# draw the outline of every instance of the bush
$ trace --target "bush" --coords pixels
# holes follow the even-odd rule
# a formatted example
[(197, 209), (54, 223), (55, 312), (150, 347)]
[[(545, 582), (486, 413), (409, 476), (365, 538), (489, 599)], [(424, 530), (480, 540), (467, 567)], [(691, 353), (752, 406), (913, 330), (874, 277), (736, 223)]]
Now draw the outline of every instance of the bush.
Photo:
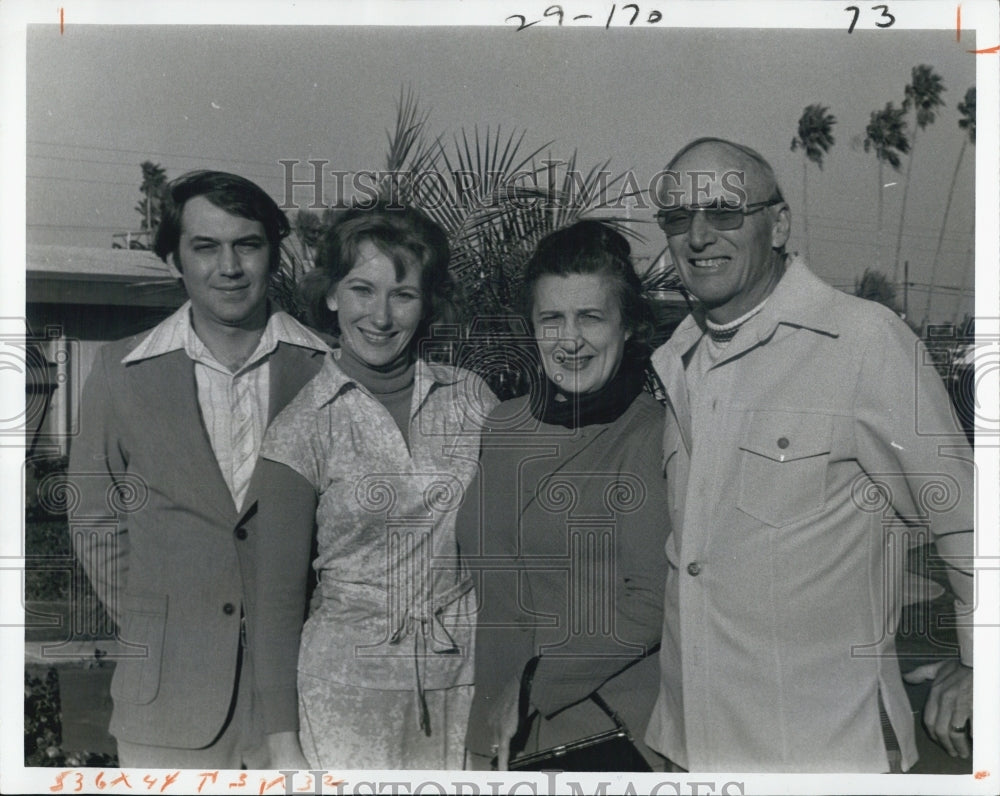
[(88, 612), (93, 605), (99, 615), (80, 617), (81, 626), (88, 628), (106, 628), (110, 626), (79, 563), (74, 559), (65, 508), (61, 505), (58, 481), (65, 477), (69, 460), (64, 456), (31, 458), (25, 462), (25, 505), (24, 550), (26, 555), (24, 596), (26, 604), (34, 602), (61, 603), (66, 607), (65, 616), (69, 617), (75, 607), (84, 606)]
[(29, 767), (47, 766), (52, 767), (118, 767), (117, 755), (97, 753), (87, 751), (67, 753), (62, 749), (62, 719), (57, 668), (49, 667), (42, 678), (34, 676), (26, 669), (24, 691), (24, 766)]
[(60, 747), (61, 743), (61, 719), (57, 672), (55, 668), (49, 668), (43, 679), (32, 676), (26, 669), (24, 691), (24, 746), (25, 766), (61, 766), (65, 758)]
[(66, 569), (49, 568), (37, 559), (40, 557), (67, 558), (71, 553), (67, 521), (63, 519), (25, 520), (25, 554), (33, 559), (25, 568), (25, 599), (31, 601), (65, 601), (69, 599), (71, 576)]
[(72, 552), (66, 515), (50, 502), (39, 498), (39, 486), (65, 475), (68, 465), (68, 458), (63, 456), (28, 459), (25, 469), (25, 555), (30, 558), (25, 571), (25, 599), (49, 601), (67, 600), (70, 592), (70, 578), (65, 566), (61, 569), (44, 562), (44, 558), (65, 559), (71, 556)]

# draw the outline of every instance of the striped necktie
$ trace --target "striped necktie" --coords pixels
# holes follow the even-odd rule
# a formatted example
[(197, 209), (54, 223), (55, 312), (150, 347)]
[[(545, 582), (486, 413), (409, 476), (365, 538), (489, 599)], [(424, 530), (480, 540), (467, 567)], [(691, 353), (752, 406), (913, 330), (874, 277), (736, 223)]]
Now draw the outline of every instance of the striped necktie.
[(233, 379), (231, 391), (232, 426), (231, 424), (232, 487), (237, 508), (241, 508), (256, 464), (256, 436), (254, 432), (255, 415), (250, 375), (245, 373)]

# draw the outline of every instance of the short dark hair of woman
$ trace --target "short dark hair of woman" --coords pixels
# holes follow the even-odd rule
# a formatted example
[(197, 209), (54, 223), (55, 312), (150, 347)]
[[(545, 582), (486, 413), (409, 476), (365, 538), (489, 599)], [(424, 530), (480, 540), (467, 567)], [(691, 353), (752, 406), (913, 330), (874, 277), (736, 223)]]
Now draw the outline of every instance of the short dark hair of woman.
[(412, 342), (416, 344), (430, 336), (431, 327), (435, 324), (454, 324), (459, 320), (455, 282), (449, 270), (450, 248), (445, 231), (424, 213), (415, 207), (379, 202), (373, 205), (353, 207), (339, 214), (324, 232), (317, 247), (314, 269), (305, 275), (299, 284), (299, 294), (309, 322), (317, 329), (334, 334), (339, 333), (336, 314), (327, 306), (327, 297), (358, 262), (360, 244), (368, 240), (394, 263), (397, 280), (403, 280), (407, 268), (418, 268), (423, 302), (423, 317)]
[(182, 269), (178, 252), (181, 233), (181, 218), (186, 202), (201, 195), (214, 205), (230, 214), (262, 223), (269, 245), (271, 271), (277, 270), (280, 262), (280, 243), (290, 232), (289, 222), (285, 213), (267, 193), (252, 181), (232, 173), (208, 170), (197, 170), (186, 173), (169, 183), (153, 245), (154, 252), (165, 262), (173, 254), (175, 267)]
[(599, 274), (609, 279), (617, 298), (623, 324), (632, 335), (626, 344), (626, 354), (641, 358), (648, 355), (655, 330), (655, 318), (651, 307), (643, 295), (642, 283), (632, 264), (630, 245), (624, 236), (605, 223), (595, 220), (582, 220), (546, 235), (538, 244), (525, 269), (522, 287), (520, 306), (522, 313), (531, 325), (535, 286), (540, 278), (547, 275), (566, 276), (577, 274)]

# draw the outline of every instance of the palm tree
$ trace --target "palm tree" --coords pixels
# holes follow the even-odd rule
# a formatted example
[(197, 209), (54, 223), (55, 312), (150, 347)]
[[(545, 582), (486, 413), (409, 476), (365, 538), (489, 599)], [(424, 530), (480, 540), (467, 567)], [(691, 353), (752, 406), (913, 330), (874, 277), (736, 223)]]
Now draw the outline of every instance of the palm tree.
[(320, 215), (309, 209), (299, 209), (291, 224), (292, 234), (281, 242), (278, 268), (272, 272), (269, 282), (269, 298), (298, 320), (304, 323), (308, 322), (306, 308), (301, 302), (297, 287), (300, 280), (314, 265), (315, 251), (325, 228), (331, 224), (335, 215), (333, 210), (327, 206)]
[(822, 171), (824, 155), (829, 152), (835, 140), (831, 131), (836, 122), (835, 116), (828, 113), (828, 108), (819, 104), (811, 104), (805, 108), (798, 122), (798, 132), (791, 142), (791, 152), (801, 147), (806, 155), (803, 161), (803, 224), (806, 254), (806, 260), (810, 260), (809, 249), (807, 183), (808, 162), (813, 161)]
[(901, 212), (896, 243), (893, 272), (893, 281), (897, 280), (906, 209), (913, 162), (913, 156), (918, 130), (923, 130), (936, 119), (937, 108), (945, 106), (941, 96), (945, 89), (941, 76), (935, 73), (932, 66), (921, 64), (911, 69), (911, 83), (905, 87), (904, 111), (908, 111), (911, 106), (914, 110), (916, 126), (913, 132), (904, 187)]
[(622, 218), (603, 214), (618, 203), (607, 200), (627, 175), (610, 175), (608, 160), (585, 171), (578, 169), (576, 152), (565, 159), (544, 155), (552, 141), (524, 152), (525, 131), (504, 133), (499, 129), (461, 129), (446, 146), (442, 136), (432, 137), (426, 131), (428, 115), (419, 113), (414, 95), (409, 91), (400, 94), (394, 131), (388, 134), (387, 168), (400, 176), (388, 176), (379, 187), (383, 196), (391, 194), (401, 202), (421, 208), (447, 232), (452, 252), (450, 268), (466, 301), (468, 312), (463, 320), (461, 363), (481, 374), (500, 397), (509, 398), (526, 392), (535, 373), (522, 339), (527, 331), (517, 313), (517, 301), (523, 270), (538, 241), (549, 232), (601, 211), (601, 220), (628, 237), (641, 238)]
[(895, 287), (893, 283), (889, 281), (885, 275), (875, 270), (868, 268), (864, 272), (861, 278), (855, 280), (854, 295), (863, 298), (880, 303), (899, 314), (900, 308)]
[(876, 255), (876, 270), (880, 270), (880, 247), (882, 235), (884, 178), (884, 164), (888, 163), (893, 170), (898, 171), (901, 163), (901, 155), (908, 153), (910, 149), (910, 143), (906, 131), (905, 108), (896, 109), (892, 102), (887, 102), (883, 110), (871, 112), (869, 123), (866, 127), (863, 144), (865, 152), (874, 151), (878, 164), (878, 197)]
[[(960, 168), (969, 142), (975, 145), (976, 139), (976, 87), (970, 87), (965, 94), (964, 100), (958, 103), (957, 108), (962, 117), (958, 122), (959, 128), (965, 131), (953, 174), (947, 198), (941, 227), (932, 264), (930, 283), (923, 315), (922, 324), (926, 324), (929, 319), (930, 306), (935, 286), (938, 265), (944, 237)], [(961, 293), (958, 300), (961, 306)]]
[(152, 233), (159, 225), (167, 181), (165, 169), (158, 164), (147, 160), (140, 164), (142, 172), (142, 182), (140, 188), (143, 198), (135, 207), (136, 211), (142, 216), (141, 229)]
[[(461, 129), (446, 146), (443, 136), (431, 136), (427, 130), (429, 114), (420, 112), (412, 90), (402, 90), (399, 97), (394, 128), (387, 133), (386, 171), (378, 187), (381, 197), (420, 208), (447, 232), (451, 249), (450, 267), (467, 307), (459, 330), (446, 330), (428, 354), (450, 358), (482, 375), (497, 395), (507, 399), (527, 392), (533, 378), (538, 378), (530, 347), (524, 344), (527, 328), (517, 314), (517, 300), (523, 270), (538, 241), (547, 233), (599, 212), (601, 221), (632, 239), (642, 239), (623, 218), (607, 214), (633, 193), (627, 192), (626, 174), (610, 175), (607, 160), (585, 172), (578, 170), (576, 152), (564, 160), (545, 155), (551, 141), (524, 153), (525, 133)], [(300, 210), (295, 225), (299, 247), (284, 245), (281, 268), (272, 282), (272, 297), (293, 314), (299, 311), (292, 288), (303, 272), (311, 267), (311, 243), (339, 214), (326, 211), (319, 220)], [(678, 290), (680, 283), (671, 265), (640, 275), (647, 290)]]
[(306, 209), (298, 209), (291, 226), (296, 236), (304, 248), (313, 251), (318, 243), (323, 230), (323, 226), (320, 216), (312, 210)]

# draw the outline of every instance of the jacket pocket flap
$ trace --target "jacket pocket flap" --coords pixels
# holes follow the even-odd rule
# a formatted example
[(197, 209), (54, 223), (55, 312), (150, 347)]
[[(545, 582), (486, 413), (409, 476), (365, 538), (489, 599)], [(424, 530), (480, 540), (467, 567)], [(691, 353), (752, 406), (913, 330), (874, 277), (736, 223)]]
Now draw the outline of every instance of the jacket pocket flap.
[(159, 692), (167, 619), (167, 594), (127, 593), (122, 595), (123, 622), (118, 639), (130, 648), (130, 654), (117, 662), (111, 686), (111, 693), (114, 700), (137, 705), (151, 704)]
[(786, 462), (825, 454), (831, 452), (832, 420), (829, 415), (816, 413), (779, 411), (755, 411), (748, 412), (739, 447), (744, 450), (760, 455), (777, 462)]

